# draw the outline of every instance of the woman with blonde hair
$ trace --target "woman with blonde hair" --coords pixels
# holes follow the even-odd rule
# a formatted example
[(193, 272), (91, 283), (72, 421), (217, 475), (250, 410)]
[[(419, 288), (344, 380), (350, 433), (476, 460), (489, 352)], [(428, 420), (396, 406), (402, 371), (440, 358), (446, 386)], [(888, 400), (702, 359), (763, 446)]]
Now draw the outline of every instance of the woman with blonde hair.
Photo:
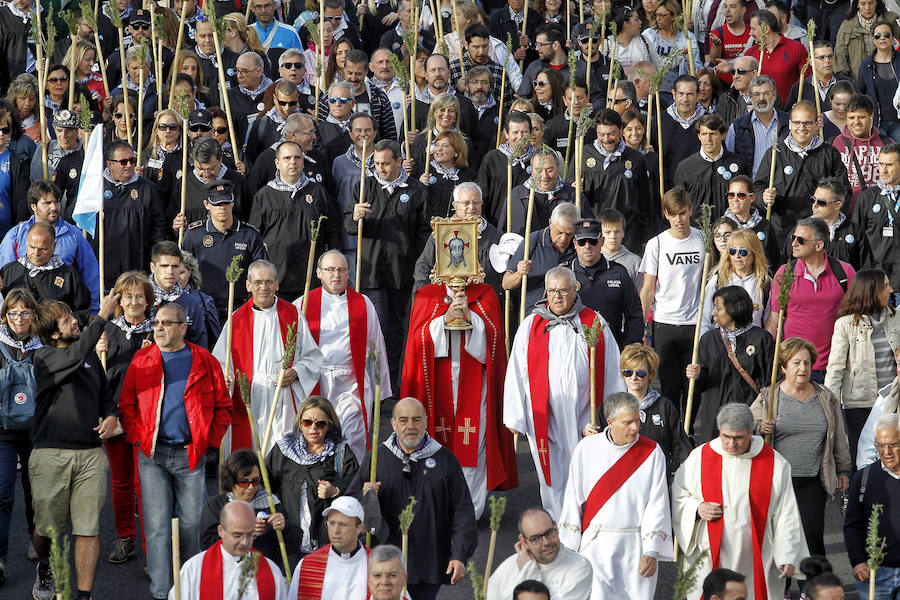
[(178, 60), (174, 67), (173, 71), (177, 74), (183, 73), (188, 75), (192, 78), (200, 101), (206, 106), (210, 106), (208, 93), (211, 89), (206, 85), (205, 78), (201, 65), (199, 56), (193, 51), (189, 49), (183, 49), (179, 55)]
[(181, 128), (183, 124), (181, 116), (173, 109), (165, 109), (158, 112), (154, 121), (151, 135), (147, 136), (146, 150), (142, 155), (143, 176), (159, 186), (163, 184), (164, 175), (162, 170), (163, 164), (167, 156), (180, 153), (181, 149), (180, 143), (182, 138)]
[[(690, 43), (693, 58), (696, 70), (702, 68), (703, 57), (693, 33), (688, 32), (686, 39), (684, 31), (676, 27), (676, 20), (682, 11), (681, 3), (676, 0), (665, 0), (656, 6), (649, 16), (651, 27), (644, 30), (641, 35), (650, 47), (656, 50), (655, 57), (658, 61), (653, 64), (658, 67), (666, 57), (673, 53), (685, 53), (684, 61), (688, 60), (687, 48)], [(677, 67), (665, 75), (660, 86), (660, 92), (670, 92), (678, 74)], [(651, 52), (651, 59), (655, 56)]]
[(28, 73), (22, 73), (15, 77), (8, 90), (6, 98), (18, 112), (24, 133), (35, 142), (41, 141), (40, 129), (40, 123), (37, 112), (38, 84), (37, 78), (33, 75)]
[[(432, 131), (432, 143), (438, 134), (450, 131), (458, 131), (461, 115), (459, 99), (453, 94), (443, 93), (437, 95), (429, 106), (426, 123), (430, 124)], [(418, 178), (425, 171), (426, 148), (428, 133), (427, 128), (418, 134), (412, 143), (409, 154), (411, 158), (404, 162), (404, 167), (411, 176)]]
[(233, 88), (238, 85), (235, 69), (238, 57), (245, 52), (250, 51), (256, 52), (262, 59), (264, 64), (263, 69), (264, 73), (268, 73), (272, 70), (265, 49), (261, 43), (255, 29), (248, 26), (243, 14), (236, 12), (225, 14), (222, 19), (225, 26), (225, 31), (222, 42), (223, 46), (221, 50), (223, 66)]
[(701, 323), (701, 336), (715, 326), (712, 319), (713, 305), (713, 295), (717, 289), (732, 285), (744, 288), (748, 293), (753, 303), (752, 324), (762, 327), (768, 313), (768, 299), (771, 282), (767, 260), (761, 242), (752, 230), (737, 229), (732, 232), (715, 270), (706, 285), (706, 293), (703, 308), (703, 317)]
[(454, 188), (461, 183), (475, 181), (477, 173), (472, 169), (468, 167), (468, 152), (467, 141), (464, 135), (457, 131), (445, 131), (437, 135), (433, 141), (430, 169), (427, 174), (423, 172), (419, 178), (422, 183), (427, 186), (426, 201), (427, 220), (435, 216), (444, 217), (453, 216), (452, 197)]
[(105, 96), (102, 77), (93, 68), (97, 59), (96, 47), (89, 41), (78, 39), (67, 51), (63, 60), (63, 64), (72, 65), (73, 59), (76, 66), (74, 75), (76, 82), (84, 85), (90, 90), (92, 99), (99, 107)]

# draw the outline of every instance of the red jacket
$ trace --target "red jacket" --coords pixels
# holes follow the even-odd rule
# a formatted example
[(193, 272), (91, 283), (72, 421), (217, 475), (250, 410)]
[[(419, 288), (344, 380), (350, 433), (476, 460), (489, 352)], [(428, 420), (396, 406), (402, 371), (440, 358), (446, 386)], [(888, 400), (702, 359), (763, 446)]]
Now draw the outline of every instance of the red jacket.
[[(218, 447), (231, 421), (232, 402), (225, 384), (220, 363), (208, 351), (191, 343), (186, 343), (192, 353), (192, 363), (185, 390), (184, 401), (192, 439), (188, 447), (189, 468), (193, 469), (209, 447)], [(163, 365), (159, 346), (153, 345), (137, 351), (125, 376), (119, 402), (120, 416), (127, 441), (138, 444), (147, 457), (152, 457), (155, 452), (161, 414), (163, 391)]]

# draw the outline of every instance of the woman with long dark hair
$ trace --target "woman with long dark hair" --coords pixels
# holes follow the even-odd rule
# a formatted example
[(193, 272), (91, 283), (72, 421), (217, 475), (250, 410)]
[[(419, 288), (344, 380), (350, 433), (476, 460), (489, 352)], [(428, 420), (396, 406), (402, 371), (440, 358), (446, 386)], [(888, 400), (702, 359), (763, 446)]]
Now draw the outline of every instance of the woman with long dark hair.
[(545, 122), (554, 117), (561, 115), (565, 110), (563, 95), (567, 90), (566, 82), (560, 72), (548, 66), (537, 74), (533, 83), (535, 104), (534, 112), (541, 116)]

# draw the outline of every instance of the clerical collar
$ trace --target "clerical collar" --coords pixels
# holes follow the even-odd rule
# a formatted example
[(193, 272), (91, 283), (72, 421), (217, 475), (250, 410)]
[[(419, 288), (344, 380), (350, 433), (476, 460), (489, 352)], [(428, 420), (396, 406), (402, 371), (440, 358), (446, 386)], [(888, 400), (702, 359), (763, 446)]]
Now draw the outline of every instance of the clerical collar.
[(358, 541), (356, 546), (350, 553), (343, 553), (337, 550), (337, 549), (332, 543), (331, 548), (333, 553), (342, 559), (347, 560), (353, 557), (361, 550), (362, 546)]
[(322, 294), (329, 297), (334, 298), (340, 298), (346, 295), (346, 289), (342, 292), (340, 294), (336, 294), (329, 292), (323, 287), (322, 288)]
[(713, 158), (708, 156), (702, 148), (700, 150), (700, 155), (704, 160), (708, 162), (713, 163), (721, 159), (724, 154), (724, 146), (720, 146), (720, 151), (718, 155)]
[(255, 301), (252, 305), (252, 309), (256, 311), (264, 312), (272, 310), (275, 306), (277, 302), (277, 299), (276, 302), (273, 302), (272, 306), (266, 308), (260, 307), (255, 304)]

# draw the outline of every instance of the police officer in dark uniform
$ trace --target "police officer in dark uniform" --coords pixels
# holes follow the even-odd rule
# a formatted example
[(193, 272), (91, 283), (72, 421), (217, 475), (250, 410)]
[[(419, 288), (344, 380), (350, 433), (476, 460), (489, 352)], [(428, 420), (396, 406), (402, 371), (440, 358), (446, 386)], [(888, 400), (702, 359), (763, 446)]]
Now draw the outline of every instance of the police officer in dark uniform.
[(247, 268), (256, 259), (268, 259), (267, 249), (259, 232), (247, 223), (235, 219), (233, 215), (234, 201), (234, 186), (230, 180), (217, 180), (206, 185), (207, 195), (204, 205), (208, 212), (208, 218), (190, 223), (184, 236), (182, 248), (193, 255), (198, 261), (203, 283), (203, 291), (213, 297), (220, 320), (223, 324), (227, 316), (228, 283), (224, 276), (235, 255), (241, 257), (240, 267), (244, 270), (235, 285), (235, 307), (243, 304), (249, 295), (246, 289)]
[(601, 221), (594, 219), (581, 219), (575, 223), (575, 250), (577, 257), (567, 265), (574, 271), (577, 281), (580, 285), (579, 295), (584, 305), (598, 311), (609, 324), (620, 349), (629, 344), (641, 342), (643, 334), (643, 317), (640, 300), (626, 268), (618, 263), (607, 261), (602, 252)]

